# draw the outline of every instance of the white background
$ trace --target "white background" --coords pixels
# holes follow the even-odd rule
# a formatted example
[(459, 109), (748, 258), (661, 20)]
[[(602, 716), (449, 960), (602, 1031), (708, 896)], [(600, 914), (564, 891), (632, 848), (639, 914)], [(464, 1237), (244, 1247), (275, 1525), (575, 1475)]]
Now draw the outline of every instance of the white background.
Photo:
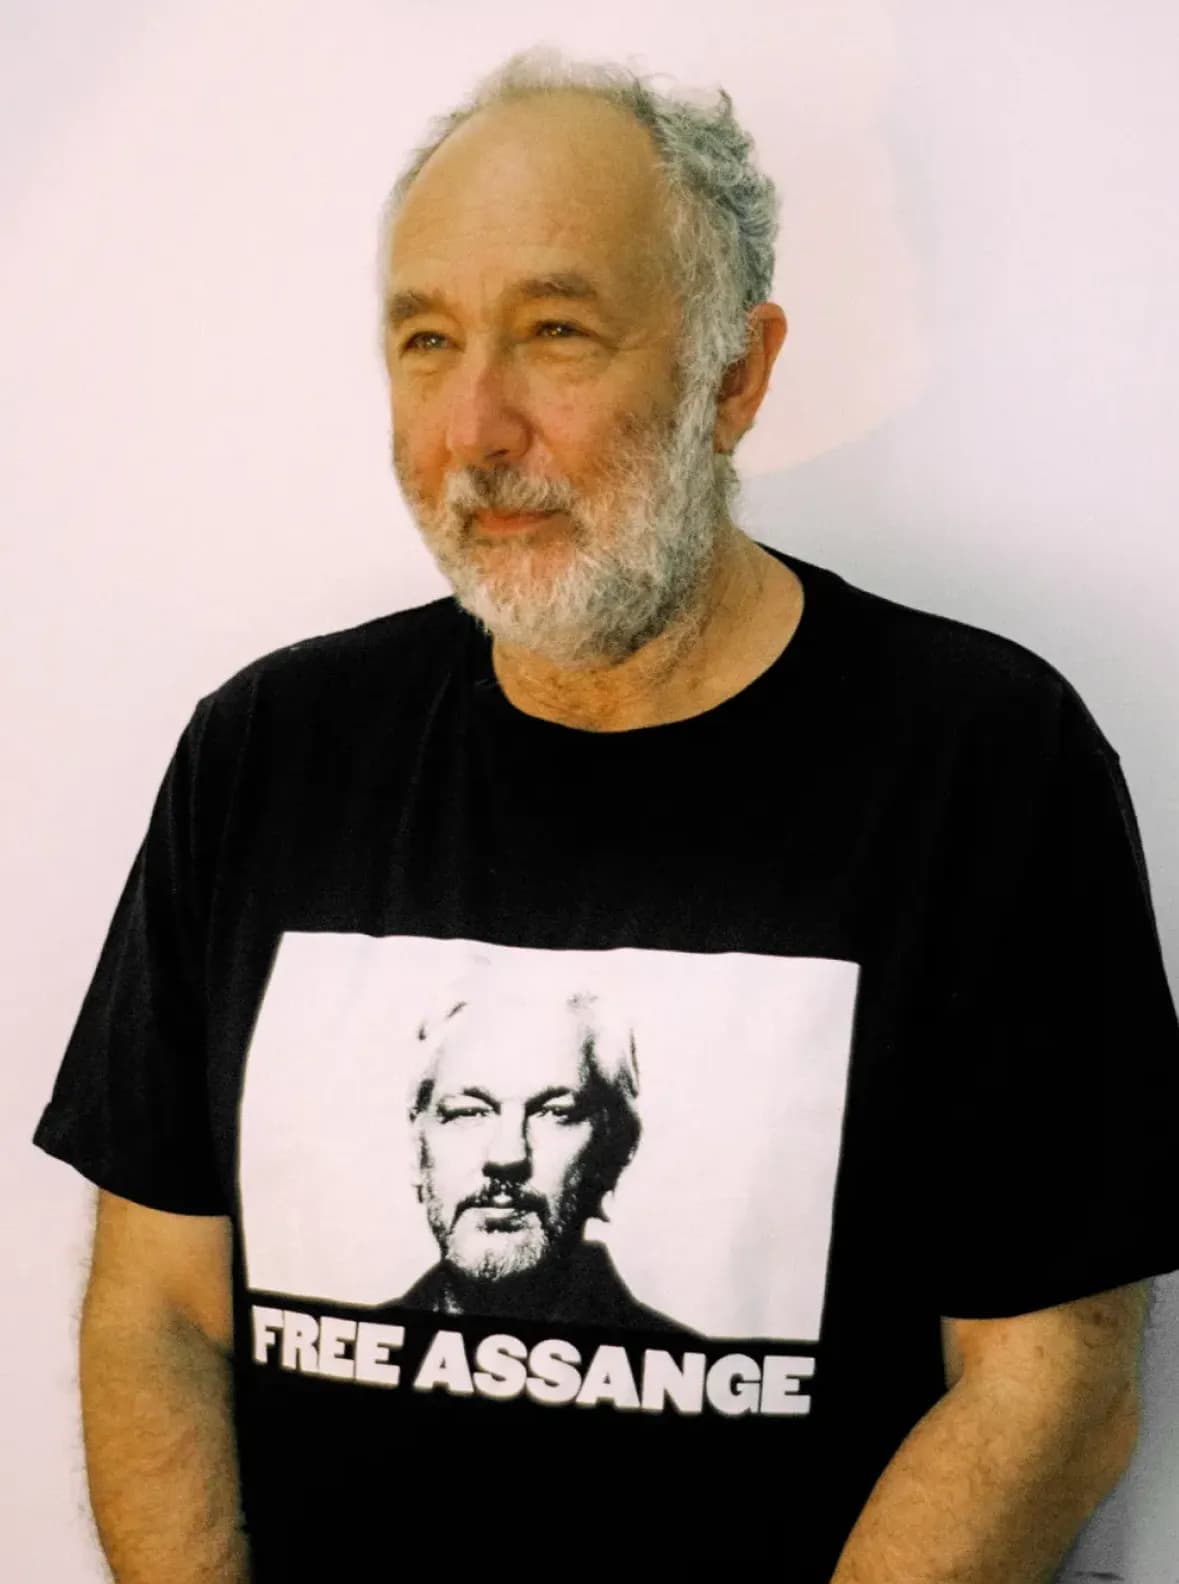
[[(858, 970), (847, 962), (734, 953), (696, 954), (643, 950), (557, 951), (448, 940), (321, 933), (284, 936), (249, 1049), (240, 1113), (240, 1172), (247, 1283), (257, 1290), (357, 1304), (391, 1303), (438, 1260), (438, 1248), (413, 1189), (407, 1100), (437, 1041), (418, 1042), (417, 1026), (467, 998), (472, 1029), (482, 1026), (488, 998), (515, 990), (524, 1003), (553, 1005), (576, 990), (601, 997), (600, 1030), (633, 1030), (639, 1076), (640, 1143), (612, 1198), (608, 1222), (591, 1221), (588, 1235), (608, 1246), (620, 1275), (637, 1300), (708, 1336), (817, 1341), (820, 1335)], [(461, 970), (475, 958), (487, 964), (464, 983)]]
[[(809, 0), (593, 4), (283, 0), (4, 0), (0, 3), (3, 416), (0, 432), (3, 634), (3, 1031), (4, 1343), (0, 1547), (6, 1577), (83, 1584), (103, 1578), (86, 1514), (75, 1384), (75, 1331), (86, 1262), (92, 1189), (29, 1144), (167, 757), (196, 697), (266, 649), (446, 593), (393, 483), (372, 281), (377, 208), (407, 151), (484, 70), (521, 46), (546, 39), (580, 55), (626, 58), (688, 86), (726, 85), (785, 201), (775, 293), (792, 326), (756, 427), (739, 449), (748, 530), (875, 591), (1006, 633), (1045, 655), (1076, 684), (1121, 755), (1140, 817), (1172, 979), (1179, 964), (1179, 446), (1179, 218), (1173, 165), (1179, 134), (1179, 8), (1170, 0)], [(1146, 1420), (1134, 1467), (1083, 1537), (1062, 1577), (1105, 1568), (1132, 1584), (1179, 1581), (1179, 1288), (1166, 1278), (1146, 1359)]]

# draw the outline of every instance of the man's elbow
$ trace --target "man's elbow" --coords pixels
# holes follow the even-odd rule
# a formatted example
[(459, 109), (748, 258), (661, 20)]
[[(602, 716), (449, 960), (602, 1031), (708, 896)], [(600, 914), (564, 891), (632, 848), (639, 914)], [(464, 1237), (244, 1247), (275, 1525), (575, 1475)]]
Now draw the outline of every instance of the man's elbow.
[(1140, 1395), (1137, 1389), (1128, 1389), (1098, 1424), (1092, 1428), (1082, 1442), (1082, 1456), (1087, 1459), (1098, 1491), (1104, 1497), (1118, 1485), (1131, 1466), (1139, 1440), (1141, 1423), (1141, 1408)]

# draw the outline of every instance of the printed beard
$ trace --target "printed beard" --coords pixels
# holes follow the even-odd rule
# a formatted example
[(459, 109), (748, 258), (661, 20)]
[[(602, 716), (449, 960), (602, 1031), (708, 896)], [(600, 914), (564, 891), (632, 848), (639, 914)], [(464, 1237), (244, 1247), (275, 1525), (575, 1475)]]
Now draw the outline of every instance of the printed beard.
[(537, 1211), (531, 1208), (516, 1207), (480, 1206), (465, 1210), (452, 1230), (445, 1261), (458, 1275), (477, 1283), (509, 1282), (538, 1271), (552, 1251), (549, 1235)]

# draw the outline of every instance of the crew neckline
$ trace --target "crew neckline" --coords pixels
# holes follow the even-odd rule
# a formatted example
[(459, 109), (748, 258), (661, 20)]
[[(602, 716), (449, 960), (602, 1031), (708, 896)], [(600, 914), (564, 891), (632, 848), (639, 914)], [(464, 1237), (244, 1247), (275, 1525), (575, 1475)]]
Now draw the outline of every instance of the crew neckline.
[[(803, 608), (794, 634), (773, 662), (735, 694), (708, 709), (682, 719), (611, 731), (595, 731), (549, 720), (520, 709), (507, 698), (494, 671), (491, 636), (468, 615), (468, 682), (472, 696), (494, 726), (557, 750), (579, 751), (581, 742), (602, 745), (624, 744), (640, 752), (651, 742), (663, 748), (729, 728), (747, 714), (758, 709), (766, 696), (808, 663), (823, 635), (830, 598), (841, 579), (834, 573), (801, 560), (772, 545), (755, 542), (796, 574), (802, 588)], [(609, 746), (599, 751), (621, 751)]]

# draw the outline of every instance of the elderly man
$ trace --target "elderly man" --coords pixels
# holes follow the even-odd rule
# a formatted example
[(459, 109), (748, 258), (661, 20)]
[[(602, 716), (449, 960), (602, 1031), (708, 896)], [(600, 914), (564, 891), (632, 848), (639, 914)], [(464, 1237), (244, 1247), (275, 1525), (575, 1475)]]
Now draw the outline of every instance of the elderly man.
[(638, 1068), (632, 1038), (611, 1043), (594, 1024), (593, 998), (574, 994), (562, 1003), (499, 994), (459, 1002), (435, 1030), (422, 1026), (420, 1038), (437, 1042), (412, 1096), (409, 1114), (415, 1148), (415, 1186), (442, 1259), (396, 1302), (398, 1307), (657, 1331), (682, 1329), (632, 1298), (602, 1243), (585, 1240), (586, 1221), (607, 1218), (605, 1202), (637, 1150), (642, 1130), (637, 1110)]
[[(733, 451), (751, 428), (787, 333), (770, 300), (778, 203), (729, 101), (707, 109), (619, 70), (515, 59), (439, 124), (397, 182), (379, 256), (395, 471), (417, 528), (454, 592), (421, 607), (269, 654), (206, 696), (184, 730), (35, 1140), (101, 1189), (80, 1341), (88, 1478), (101, 1540), (122, 1581), (358, 1579), (418, 1565), (616, 1567), (618, 1558), (807, 1584), (1041, 1584), (1126, 1470), (1138, 1430), (1138, 1363), (1147, 1279), (1179, 1267), (1173, 1204), (1178, 1034), (1118, 757), (1068, 682), (1008, 639), (905, 608), (752, 538), (737, 523)], [(411, 1329), (259, 1292), (247, 1271), (237, 1121), (253, 1031), (282, 934), (470, 942), (555, 953), (691, 954), (693, 997), (724, 1010), (694, 1086), (692, 1215), (647, 1184), (666, 1249), (718, 1315), (760, 1316), (768, 1271), (799, 1291), (769, 1335), (632, 1347), (624, 1314), (593, 1329), (593, 1346), (494, 1318), (440, 1315), (426, 1379)], [(795, 1089), (756, 1082), (748, 961), (854, 965), (858, 976), (845, 1094), (807, 1081), (807, 1050), (758, 1049), (768, 1064), (800, 1063)], [(450, 1249), (538, 1244), (540, 1214), (502, 1185)], [(525, 1060), (497, 1075), (467, 1120), (519, 1122), (538, 1095)], [(842, 1010), (802, 979), (797, 1025), (837, 1052)], [(301, 1202), (294, 1241), (322, 1245), (339, 1194)], [(747, 1107), (741, 1147), (710, 1125), (716, 1095)], [(809, 1185), (784, 1206), (780, 1174), (789, 1134)], [(330, 1140), (338, 1172), (352, 1174), (361, 1143)], [(348, 1081), (330, 1039), (319, 1084)]]

